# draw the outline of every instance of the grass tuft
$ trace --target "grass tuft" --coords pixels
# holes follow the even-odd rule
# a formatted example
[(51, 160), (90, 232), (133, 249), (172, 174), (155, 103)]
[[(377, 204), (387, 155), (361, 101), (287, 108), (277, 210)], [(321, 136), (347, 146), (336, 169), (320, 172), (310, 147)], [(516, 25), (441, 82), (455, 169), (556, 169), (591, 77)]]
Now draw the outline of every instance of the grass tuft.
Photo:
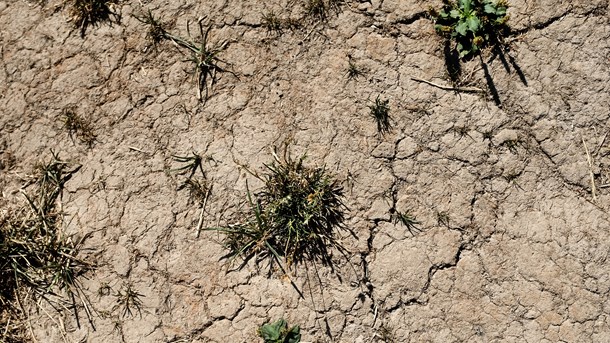
[(283, 33), (283, 21), (272, 11), (262, 15), (262, 25), (266, 28), (268, 32), (272, 32), (279, 36)]
[(35, 177), (22, 189), (27, 205), (5, 214), (0, 219), (0, 280), (0, 322), (4, 327), (4, 336), (0, 336), (4, 341), (11, 341), (11, 332), (25, 315), (23, 305), (25, 299), (30, 299), (36, 302), (43, 300), (55, 307), (74, 310), (77, 323), (76, 300), (81, 300), (90, 319), (87, 302), (77, 278), (93, 266), (78, 257), (82, 242), (87, 236), (77, 240), (61, 232), (62, 215), (57, 206), (65, 183), (81, 168), (60, 160), (54, 153), (51, 161), (37, 166)]
[(81, 143), (85, 144), (90, 147), (95, 143), (97, 137), (90, 122), (77, 114), (75, 107), (65, 108), (61, 116), (64, 126), (64, 127), (68, 132), (69, 137), (74, 141), (76, 137)]
[(127, 283), (123, 285), (122, 290), (117, 291), (116, 296), (116, 303), (115, 308), (123, 308), (122, 317), (123, 318), (127, 317), (125, 316), (133, 317), (133, 311), (137, 310), (140, 317), (141, 317), (141, 312), (142, 302), (140, 298), (145, 296), (135, 290), (132, 283)]
[(355, 79), (363, 75), (364, 74), (364, 70), (353, 62), (353, 61), (350, 56), (347, 72), (347, 74), (348, 79)]
[(228, 46), (229, 41), (223, 42), (215, 46), (211, 46), (208, 40), (210, 32), (212, 28), (211, 24), (204, 27), (203, 22), (203, 17), (198, 20), (199, 32), (199, 39), (193, 39), (190, 33), (190, 26), (187, 21), (187, 31), (189, 38), (183, 38), (168, 31), (164, 22), (154, 16), (149, 9), (146, 13), (133, 16), (139, 21), (148, 27), (147, 38), (152, 42), (155, 47), (164, 39), (170, 40), (179, 48), (185, 48), (190, 55), (189, 59), (194, 65), (193, 74), (197, 81), (197, 96), (200, 101), (206, 101), (209, 97), (209, 92), (216, 82), (218, 73), (222, 73), (227, 72), (237, 77), (235, 73), (220, 65), (230, 66), (228, 63), (220, 59), (218, 55)]
[(344, 254), (345, 250), (336, 239), (336, 229), (346, 229), (343, 224), (346, 207), (343, 202), (343, 189), (324, 167), (308, 167), (304, 165), (305, 156), (295, 160), (286, 153), (281, 158), (274, 152), (274, 161), (266, 166), (266, 171), (263, 175), (253, 174), (265, 183), (264, 188), (253, 197), (248, 189), (247, 196), (252, 212), (246, 215), (244, 220), (225, 228), (213, 229), (226, 233), (224, 244), (229, 252), (224, 258), (244, 257), (241, 267), (254, 257), (257, 263), (265, 259), (269, 261), (270, 271), (276, 264), (284, 271), (305, 262), (320, 262), (325, 265), (331, 265), (331, 257), (329, 247), (334, 247)]
[(81, 37), (84, 37), (89, 26), (96, 26), (100, 23), (104, 22), (111, 23), (120, 21), (120, 16), (117, 12), (113, 11), (112, 7), (118, 4), (118, 0), (66, 0), (66, 4), (70, 7), (70, 15), (75, 26), (80, 29)]
[(389, 113), (390, 109), (389, 104), (389, 100), (381, 100), (379, 96), (378, 96), (373, 104), (368, 106), (369, 107), (371, 116), (376, 120), (378, 131), (379, 133), (384, 134), (390, 131), (392, 127), (390, 121)]
[[(216, 82), (218, 73), (228, 72), (236, 76), (234, 73), (222, 67), (221, 64), (228, 64), (219, 58), (219, 53), (226, 49), (229, 42), (226, 41), (216, 46), (210, 46), (208, 39), (213, 25), (208, 25), (205, 29), (202, 22), (203, 18), (198, 21), (200, 40), (185, 39), (169, 33), (165, 33), (165, 36), (179, 46), (187, 49), (191, 55), (190, 60), (195, 65), (194, 74), (197, 80), (197, 95), (199, 100), (206, 101), (209, 96), (209, 90), (213, 87)], [(188, 23), (186, 28), (190, 31)]]
[(415, 216), (411, 215), (410, 213), (402, 212), (398, 212), (392, 213), (392, 217), (394, 224), (400, 224), (404, 225), (411, 234), (414, 235), (422, 231), (420, 227), (419, 229), (420, 222), (416, 220)]
[(305, 4), (305, 9), (307, 16), (311, 18), (315, 21), (319, 21), (322, 22), (327, 20), (330, 16), (331, 12), (338, 13), (340, 9), (344, 2), (344, 0), (308, 0)]
[(166, 28), (167, 25), (160, 20), (160, 19), (155, 17), (149, 9), (147, 12), (138, 15), (134, 15), (134, 17), (148, 28), (146, 36), (147, 39), (150, 40), (155, 49), (162, 40), (167, 38), (168, 32)]

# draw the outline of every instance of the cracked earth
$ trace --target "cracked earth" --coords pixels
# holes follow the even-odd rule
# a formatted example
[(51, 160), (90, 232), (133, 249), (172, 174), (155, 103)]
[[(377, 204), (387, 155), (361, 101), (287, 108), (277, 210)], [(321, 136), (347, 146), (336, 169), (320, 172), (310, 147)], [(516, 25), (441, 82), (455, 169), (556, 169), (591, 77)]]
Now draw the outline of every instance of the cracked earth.
[[(486, 93), (455, 93), (413, 79), (449, 86), (441, 40), (424, 12), (441, 1), (349, 1), (328, 22), (276, 36), (262, 27), (262, 14), (272, 11), (285, 18), (298, 17), (303, 7), (290, 1), (158, 1), (126, 2), (120, 6), (122, 23), (90, 28), (83, 39), (68, 21), (67, 14), (52, 1), (43, 6), (17, 0), (0, 2), (0, 207), (19, 202), (19, 183), (37, 161), (50, 158), (50, 149), (84, 167), (68, 182), (62, 200), (66, 232), (80, 236), (89, 235), (82, 255), (99, 266), (80, 280), (95, 312), (92, 324), (76, 322), (69, 312), (59, 317), (33, 313), (31, 332), (42, 342), (257, 342), (256, 329), (262, 324), (280, 317), (300, 326), (304, 342), (610, 342), (610, 136), (610, 16), (608, 1), (510, 1), (510, 50), (462, 64), (463, 86), (482, 88)], [(187, 192), (177, 190), (181, 179), (168, 171), (176, 166), (171, 157), (195, 152), (211, 158), (203, 166), (214, 187), (203, 215), (206, 228), (231, 221), (243, 205), (247, 179), (251, 188), (261, 187), (240, 166), (260, 170), (285, 141), (295, 156), (307, 152), (307, 164), (324, 165), (344, 182), (349, 227), (356, 235), (340, 237), (350, 260), (336, 254), (335, 273), (325, 268), (300, 272), (291, 277), (306, 293), (301, 299), (286, 278), (265, 275), (253, 265), (231, 272), (219, 258), (225, 254), (218, 233), (196, 231), (201, 209), (190, 201)], [(187, 37), (186, 24), (204, 15), (212, 25), (211, 42), (231, 41), (221, 56), (236, 74), (222, 73), (205, 105), (197, 100), (190, 62), (168, 41), (153, 49), (145, 38), (145, 28), (131, 15), (147, 9), (171, 24), (171, 30)], [(77, 113), (91, 121), (98, 140), (91, 148), (71, 139), (58, 118), (64, 109), (75, 106)], [(116, 316), (114, 293), (129, 283), (142, 295), (141, 311), (133, 316)], [(379, 95), (389, 100), (393, 129), (380, 137), (366, 107)], [(411, 232), (390, 218), (395, 211), (408, 212), (419, 220), (421, 232)], [(345, 77), (350, 59), (365, 72), (356, 80)]]

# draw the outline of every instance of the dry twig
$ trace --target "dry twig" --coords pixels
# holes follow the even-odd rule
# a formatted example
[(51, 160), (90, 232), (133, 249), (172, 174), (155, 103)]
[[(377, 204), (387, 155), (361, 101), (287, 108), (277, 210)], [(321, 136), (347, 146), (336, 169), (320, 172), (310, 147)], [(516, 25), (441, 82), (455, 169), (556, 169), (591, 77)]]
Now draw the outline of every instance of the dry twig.
[(447, 90), (460, 92), (471, 93), (485, 93), (485, 90), (475, 87), (457, 87), (445, 86), (434, 83), (430, 81), (418, 78), (411, 77), (412, 80), (418, 82), (427, 84), (438, 88), (443, 90)]

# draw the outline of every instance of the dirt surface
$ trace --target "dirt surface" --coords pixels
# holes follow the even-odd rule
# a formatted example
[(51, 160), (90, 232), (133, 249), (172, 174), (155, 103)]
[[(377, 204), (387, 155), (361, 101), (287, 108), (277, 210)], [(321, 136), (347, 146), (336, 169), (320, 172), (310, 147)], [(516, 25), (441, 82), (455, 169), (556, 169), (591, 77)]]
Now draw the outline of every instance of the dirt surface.
[[(412, 79), (422, 79), (448, 87), (442, 42), (423, 12), (442, 1), (350, 1), (327, 21), (277, 36), (262, 27), (262, 15), (271, 11), (285, 18), (302, 16), (303, 5), (287, 1), (132, 1), (121, 5), (122, 23), (89, 28), (84, 39), (68, 20), (67, 12), (51, 1), (43, 7), (22, 0), (0, 1), (0, 205), (22, 201), (17, 188), (35, 163), (51, 156), (50, 148), (64, 158), (84, 165), (68, 184), (62, 200), (67, 232), (82, 236), (91, 232), (82, 254), (99, 265), (81, 281), (95, 311), (92, 325), (82, 318), (79, 329), (72, 315), (33, 314), (31, 330), (40, 342), (259, 342), (257, 327), (280, 316), (301, 327), (305, 342), (610, 342), (610, 215), (610, 18), (608, 1), (510, 1), (510, 25), (516, 34), (508, 39), (510, 49), (502, 56), (485, 55), (462, 65), (465, 86), (483, 88), (486, 94), (453, 93)], [(200, 210), (179, 187), (181, 177), (167, 171), (177, 166), (170, 156), (197, 153), (212, 158), (203, 165), (214, 189), (203, 214), (205, 228), (232, 222), (245, 203), (246, 179), (253, 190), (261, 186), (241, 166), (260, 171), (285, 141), (295, 156), (306, 152), (311, 165), (325, 165), (344, 182), (346, 203), (350, 209), (348, 225), (357, 235), (341, 237), (350, 261), (336, 253), (336, 274), (324, 267), (291, 276), (306, 293), (301, 299), (284, 276), (268, 276), (251, 263), (240, 271), (227, 272), (219, 234), (206, 231), (196, 237)], [(221, 73), (207, 103), (198, 102), (189, 59), (167, 40), (154, 49), (145, 38), (145, 27), (130, 15), (149, 8), (181, 36), (187, 36), (186, 23), (203, 16), (211, 24), (210, 42), (230, 41), (221, 57), (235, 74)], [(71, 106), (92, 124), (98, 141), (90, 147), (70, 138), (58, 117)], [(367, 107), (378, 95), (388, 100), (394, 129), (381, 137)], [(141, 295), (142, 311), (124, 316), (114, 295), (130, 284)], [(422, 232), (414, 235), (389, 219), (391, 210), (409, 212), (420, 221)], [(346, 78), (349, 57), (366, 72), (357, 79)]]

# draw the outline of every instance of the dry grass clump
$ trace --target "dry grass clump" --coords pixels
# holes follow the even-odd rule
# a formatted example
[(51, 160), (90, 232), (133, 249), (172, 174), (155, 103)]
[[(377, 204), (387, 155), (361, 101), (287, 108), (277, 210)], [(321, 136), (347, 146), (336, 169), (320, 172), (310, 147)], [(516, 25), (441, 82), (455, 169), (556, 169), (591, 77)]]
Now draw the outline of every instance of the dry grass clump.
[(111, 23), (120, 21), (120, 15), (112, 9), (114, 6), (118, 5), (118, 0), (66, 0), (65, 3), (69, 9), (69, 14), (73, 22), (75, 27), (80, 29), (81, 37), (84, 37), (89, 26), (96, 26), (103, 22)]
[(332, 12), (337, 13), (340, 11), (340, 7), (344, 4), (344, 0), (306, 0), (305, 9), (307, 16), (311, 18), (316, 21), (326, 21), (330, 16)]
[(90, 147), (95, 143), (97, 136), (94, 131), (93, 127), (90, 121), (78, 115), (75, 107), (69, 107), (64, 110), (61, 117), (65, 128), (68, 132), (69, 137), (73, 140), (78, 139), (81, 143), (85, 144)]
[(161, 19), (154, 16), (150, 10), (146, 10), (148, 11), (138, 15), (134, 15), (135, 18), (143, 24), (147, 26), (148, 30), (147, 31), (146, 38), (151, 41), (155, 48), (163, 39), (168, 39), (167, 35), (168, 33), (167, 28), (167, 24), (161, 21)]
[(22, 323), (27, 314), (24, 306), (44, 300), (59, 311), (64, 310), (77, 311), (76, 299), (80, 300), (89, 315), (88, 308), (77, 277), (93, 266), (77, 257), (83, 240), (77, 240), (62, 233), (62, 215), (58, 207), (58, 200), (61, 195), (64, 185), (80, 167), (62, 161), (54, 153), (51, 162), (37, 165), (35, 177), (22, 189), (32, 189), (28, 192), (22, 191), (27, 204), (16, 210), (1, 214), (0, 223), (0, 295), (0, 342), (20, 342), (25, 334)]

